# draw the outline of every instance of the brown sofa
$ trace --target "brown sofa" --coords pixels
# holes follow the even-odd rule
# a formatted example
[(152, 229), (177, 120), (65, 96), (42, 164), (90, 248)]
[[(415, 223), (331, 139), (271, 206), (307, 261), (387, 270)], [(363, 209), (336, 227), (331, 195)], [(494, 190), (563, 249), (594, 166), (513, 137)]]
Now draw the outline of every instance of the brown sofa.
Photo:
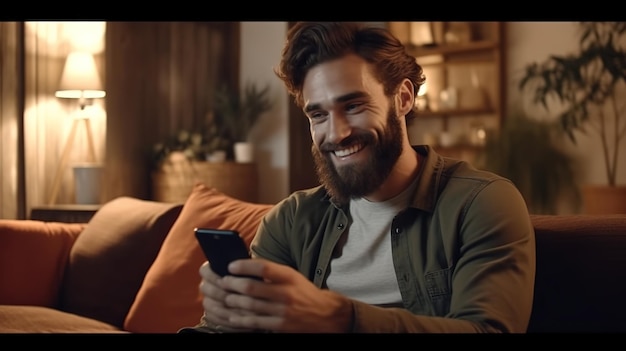
[[(185, 204), (161, 203), (124, 197), (105, 203), (87, 224), (56, 223), (26, 220), (0, 220), (0, 333), (62, 333), (173, 333), (182, 327), (197, 324), (202, 313), (201, 300), (198, 291), (198, 268), (204, 259), (193, 237), (193, 228), (201, 226), (237, 229), (249, 245), (261, 217), (273, 205), (248, 203), (234, 199), (198, 183)], [(534, 303), (529, 332), (626, 332), (626, 215), (589, 216), (577, 215), (550, 216), (532, 215), (537, 241), (537, 271)]]

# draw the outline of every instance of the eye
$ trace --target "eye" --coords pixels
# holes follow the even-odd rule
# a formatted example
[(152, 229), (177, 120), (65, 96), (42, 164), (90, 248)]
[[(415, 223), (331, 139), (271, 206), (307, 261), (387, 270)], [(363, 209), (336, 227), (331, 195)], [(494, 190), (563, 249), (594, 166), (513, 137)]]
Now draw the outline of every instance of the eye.
[(346, 103), (345, 109), (347, 112), (354, 113), (360, 112), (363, 109), (364, 103), (360, 102), (352, 102), (347, 104)]
[(307, 115), (311, 120), (318, 120), (323, 118), (328, 115), (327, 114), (327, 113), (323, 111), (314, 111), (307, 113)]

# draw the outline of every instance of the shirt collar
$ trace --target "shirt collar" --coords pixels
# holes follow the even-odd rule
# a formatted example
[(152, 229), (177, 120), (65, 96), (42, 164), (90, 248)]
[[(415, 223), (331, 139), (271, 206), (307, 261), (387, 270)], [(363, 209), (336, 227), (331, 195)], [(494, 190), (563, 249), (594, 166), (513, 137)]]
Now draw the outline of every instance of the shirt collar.
[(430, 212), (433, 212), (436, 202), (439, 187), (441, 183), (445, 164), (443, 156), (439, 155), (430, 145), (416, 145), (412, 147), (420, 156), (420, 170), (417, 175), (419, 178), (415, 193), (411, 203), (411, 207)]

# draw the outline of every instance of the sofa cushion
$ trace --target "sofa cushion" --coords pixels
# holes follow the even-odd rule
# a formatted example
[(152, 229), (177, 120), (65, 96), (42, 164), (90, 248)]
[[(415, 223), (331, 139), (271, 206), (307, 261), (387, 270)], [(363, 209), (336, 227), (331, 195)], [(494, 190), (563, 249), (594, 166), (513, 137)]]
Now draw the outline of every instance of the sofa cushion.
[(69, 257), (69, 263), (66, 270), (61, 302), (61, 310), (79, 315), (89, 317), (105, 322), (120, 328), (147, 271), (157, 255), (165, 237), (182, 209), (182, 204), (162, 203), (128, 197), (119, 197), (106, 203), (97, 211), (75, 243)]
[(38, 306), (16, 306), (0, 305), (0, 333), (103, 333), (127, 333), (109, 324), (103, 322), (50, 308)]
[(56, 307), (58, 303), (60, 285), (71, 248), (79, 234), (85, 228), (85, 224), (48, 222), (29, 220), (23, 220), (1, 219), (0, 224), (0, 304), (29, 305)]
[(169, 233), (157, 258), (149, 270), (125, 321), (124, 326), (127, 331), (142, 333), (174, 333), (183, 327), (196, 325), (200, 321), (203, 311), (199, 289), (200, 279), (198, 271), (202, 263), (206, 261), (192, 231), (197, 227), (207, 227), (237, 230), (249, 247), (263, 215), (274, 205), (251, 203), (233, 198), (201, 183), (195, 185), (183, 208), (179, 217)]

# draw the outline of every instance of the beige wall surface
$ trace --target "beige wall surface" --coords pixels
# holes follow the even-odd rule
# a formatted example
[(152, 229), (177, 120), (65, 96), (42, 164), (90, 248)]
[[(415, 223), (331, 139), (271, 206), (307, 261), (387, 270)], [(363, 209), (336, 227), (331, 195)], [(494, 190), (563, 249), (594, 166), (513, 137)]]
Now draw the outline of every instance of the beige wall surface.
[(287, 22), (242, 22), (241, 29), (241, 59), (240, 86), (244, 87), (246, 82), (256, 82), (261, 86), (269, 84), (274, 105), (271, 111), (262, 116), (259, 122), (251, 133), (250, 138), (256, 146), (256, 157), (259, 168), (259, 201), (266, 203), (275, 203), (287, 196), (288, 186), (287, 176), (288, 170), (288, 139), (287, 130), (288, 102), (287, 94), (281, 81), (275, 76), (273, 69), (278, 63), (286, 35), (287, 27)]
[[(508, 59), (506, 72), (508, 88), (509, 107), (521, 99), (517, 85), (525, 65), (532, 62), (541, 62), (545, 60), (551, 55), (561, 55), (577, 52), (579, 36), (577, 22), (507, 22), (506, 55)], [(581, 182), (593, 184), (606, 184), (607, 181), (599, 138), (594, 134), (583, 134), (577, 133), (577, 145), (566, 140), (565, 148), (580, 162)], [(617, 169), (617, 184), (626, 185), (626, 150), (621, 148), (618, 163), (621, 167)], [(539, 108), (526, 108), (527, 112), (539, 118), (550, 118), (550, 114)]]

